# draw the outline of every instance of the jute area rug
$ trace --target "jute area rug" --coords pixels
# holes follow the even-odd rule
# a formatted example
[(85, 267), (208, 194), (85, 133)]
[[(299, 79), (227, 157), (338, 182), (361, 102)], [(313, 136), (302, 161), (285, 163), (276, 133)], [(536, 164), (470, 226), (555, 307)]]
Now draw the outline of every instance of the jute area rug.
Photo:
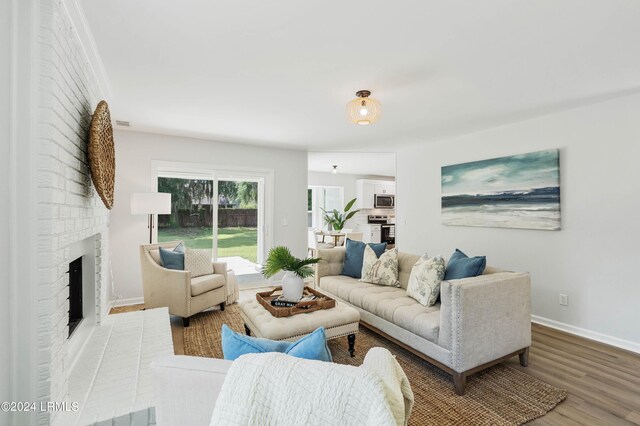
[[(415, 402), (409, 425), (517, 425), (525, 423), (544, 415), (566, 398), (566, 391), (550, 385), (536, 378), (502, 364), (470, 377), (467, 382), (465, 396), (456, 396), (450, 376), (411, 353), (362, 326), (356, 338), (356, 355), (353, 359), (349, 355), (346, 337), (330, 340), (329, 345), (335, 362), (357, 366), (361, 365), (368, 350), (373, 347), (385, 347), (393, 353), (409, 378), (415, 397)], [(217, 311), (205, 312), (192, 317), (190, 327), (184, 329), (184, 347), (186, 355), (219, 358), (223, 358), (220, 335), (221, 326), (224, 322), (235, 331), (244, 333), (244, 324), (240, 316), (239, 305), (229, 305), (224, 312)]]

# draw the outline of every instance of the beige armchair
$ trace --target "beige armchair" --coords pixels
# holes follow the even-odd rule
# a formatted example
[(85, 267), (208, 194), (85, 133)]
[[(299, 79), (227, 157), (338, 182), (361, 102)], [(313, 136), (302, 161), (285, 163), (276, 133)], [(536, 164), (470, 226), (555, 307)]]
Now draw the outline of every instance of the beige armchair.
[(213, 262), (213, 274), (191, 278), (191, 272), (164, 268), (160, 258), (159, 248), (174, 249), (181, 241), (174, 241), (165, 243), (140, 246), (140, 252), (145, 308), (168, 307), (170, 314), (182, 317), (184, 326), (189, 327), (189, 318), (193, 315), (218, 304), (223, 311), (227, 297), (227, 264), (223, 262)]

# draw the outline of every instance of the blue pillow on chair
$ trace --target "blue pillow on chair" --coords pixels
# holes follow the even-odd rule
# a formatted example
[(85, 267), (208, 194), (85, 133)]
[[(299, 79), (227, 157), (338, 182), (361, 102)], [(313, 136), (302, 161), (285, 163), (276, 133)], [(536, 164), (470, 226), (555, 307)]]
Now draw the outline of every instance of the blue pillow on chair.
[(478, 276), (482, 274), (486, 266), (486, 256), (478, 256), (470, 258), (464, 253), (457, 248), (452, 255), (446, 267), (444, 280), (458, 279)]
[[(363, 263), (364, 254), (366, 243), (359, 241), (354, 241), (347, 238), (345, 246), (346, 246), (343, 267), (341, 275), (349, 276), (355, 278), (361, 278), (361, 274)], [(386, 248), (386, 242), (384, 243), (370, 243), (368, 244), (373, 250), (378, 258), (383, 254)]]
[(159, 248), (159, 252), (162, 263), (165, 268), (169, 269), (180, 270), (184, 270), (184, 258), (185, 248), (182, 242), (173, 249), (174, 250), (169, 250), (162, 247)]
[(320, 327), (310, 334), (301, 338), (295, 343), (251, 337), (231, 330), (226, 324), (222, 324), (222, 344), (224, 359), (233, 361), (242, 355), (250, 353), (259, 353), (276, 352), (283, 353), (300, 358), (314, 360), (332, 362), (332, 356), (327, 344), (324, 327)]

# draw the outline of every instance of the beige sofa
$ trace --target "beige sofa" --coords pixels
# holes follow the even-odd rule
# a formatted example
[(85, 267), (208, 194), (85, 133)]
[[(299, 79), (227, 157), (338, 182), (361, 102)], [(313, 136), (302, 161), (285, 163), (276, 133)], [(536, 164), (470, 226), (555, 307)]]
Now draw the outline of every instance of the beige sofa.
[(173, 250), (181, 241), (174, 241), (165, 243), (140, 246), (140, 256), (145, 308), (168, 307), (170, 314), (182, 317), (184, 326), (189, 327), (189, 318), (193, 315), (218, 304), (223, 311), (227, 297), (227, 264), (223, 262), (213, 262), (213, 274), (191, 278), (191, 271), (167, 269), (163, 267), (160, 258), (159, 247)]
[(442, 282), (440, 302), (427, 308), (405, 294), (412, 267), (420, 256), (399, 252), (399, 277), (401, 288), (363, 283), (356, 279), (341, 275), (345, 248), (326, 249), (318, 251), (318, 255), (322, 260), (316, 267), (316, 286), (322, 291), (356, 308), (361, 313), (361, 323), (418, 355), (452, 375), (456, 393), (462, 396), (468, 376), (516, 355), (520, 355), (520, 363), (526, 367), (531, 337), (530, 277), (528, 273), (509, 272), (487, 267), (482, 276)]

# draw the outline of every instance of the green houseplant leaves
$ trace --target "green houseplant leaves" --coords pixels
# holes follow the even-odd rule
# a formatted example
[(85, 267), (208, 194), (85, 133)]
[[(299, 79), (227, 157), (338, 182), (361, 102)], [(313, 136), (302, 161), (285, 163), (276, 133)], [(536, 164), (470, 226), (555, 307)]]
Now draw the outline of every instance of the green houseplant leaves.
[(324, 213), (323, 218), (326, 223), (331, 225), (333, 229), (337, 231), (341, 231), (344, 227), (347, 221), (357, 214), (360, 210), (356, 210), (350, 211), (358, 198), (354, 198), (346, 204), (342, 213), (335, 209), (331, 211), (327, 211), (321, 207), (320, 208)]
[(278, 246), (273, 248), (269, 251), (267, 259), (262, 269), (262, 272), (266, 279), (275, 275), (282, 270), (292, 272), (302, 279), (310, 277), (314, 275), (314, 270), (310, 265), (318, 263), (321, 259), (317, 258), (309, 258), (301, 259), (294, 257), (288, 247), (282, 246)]

